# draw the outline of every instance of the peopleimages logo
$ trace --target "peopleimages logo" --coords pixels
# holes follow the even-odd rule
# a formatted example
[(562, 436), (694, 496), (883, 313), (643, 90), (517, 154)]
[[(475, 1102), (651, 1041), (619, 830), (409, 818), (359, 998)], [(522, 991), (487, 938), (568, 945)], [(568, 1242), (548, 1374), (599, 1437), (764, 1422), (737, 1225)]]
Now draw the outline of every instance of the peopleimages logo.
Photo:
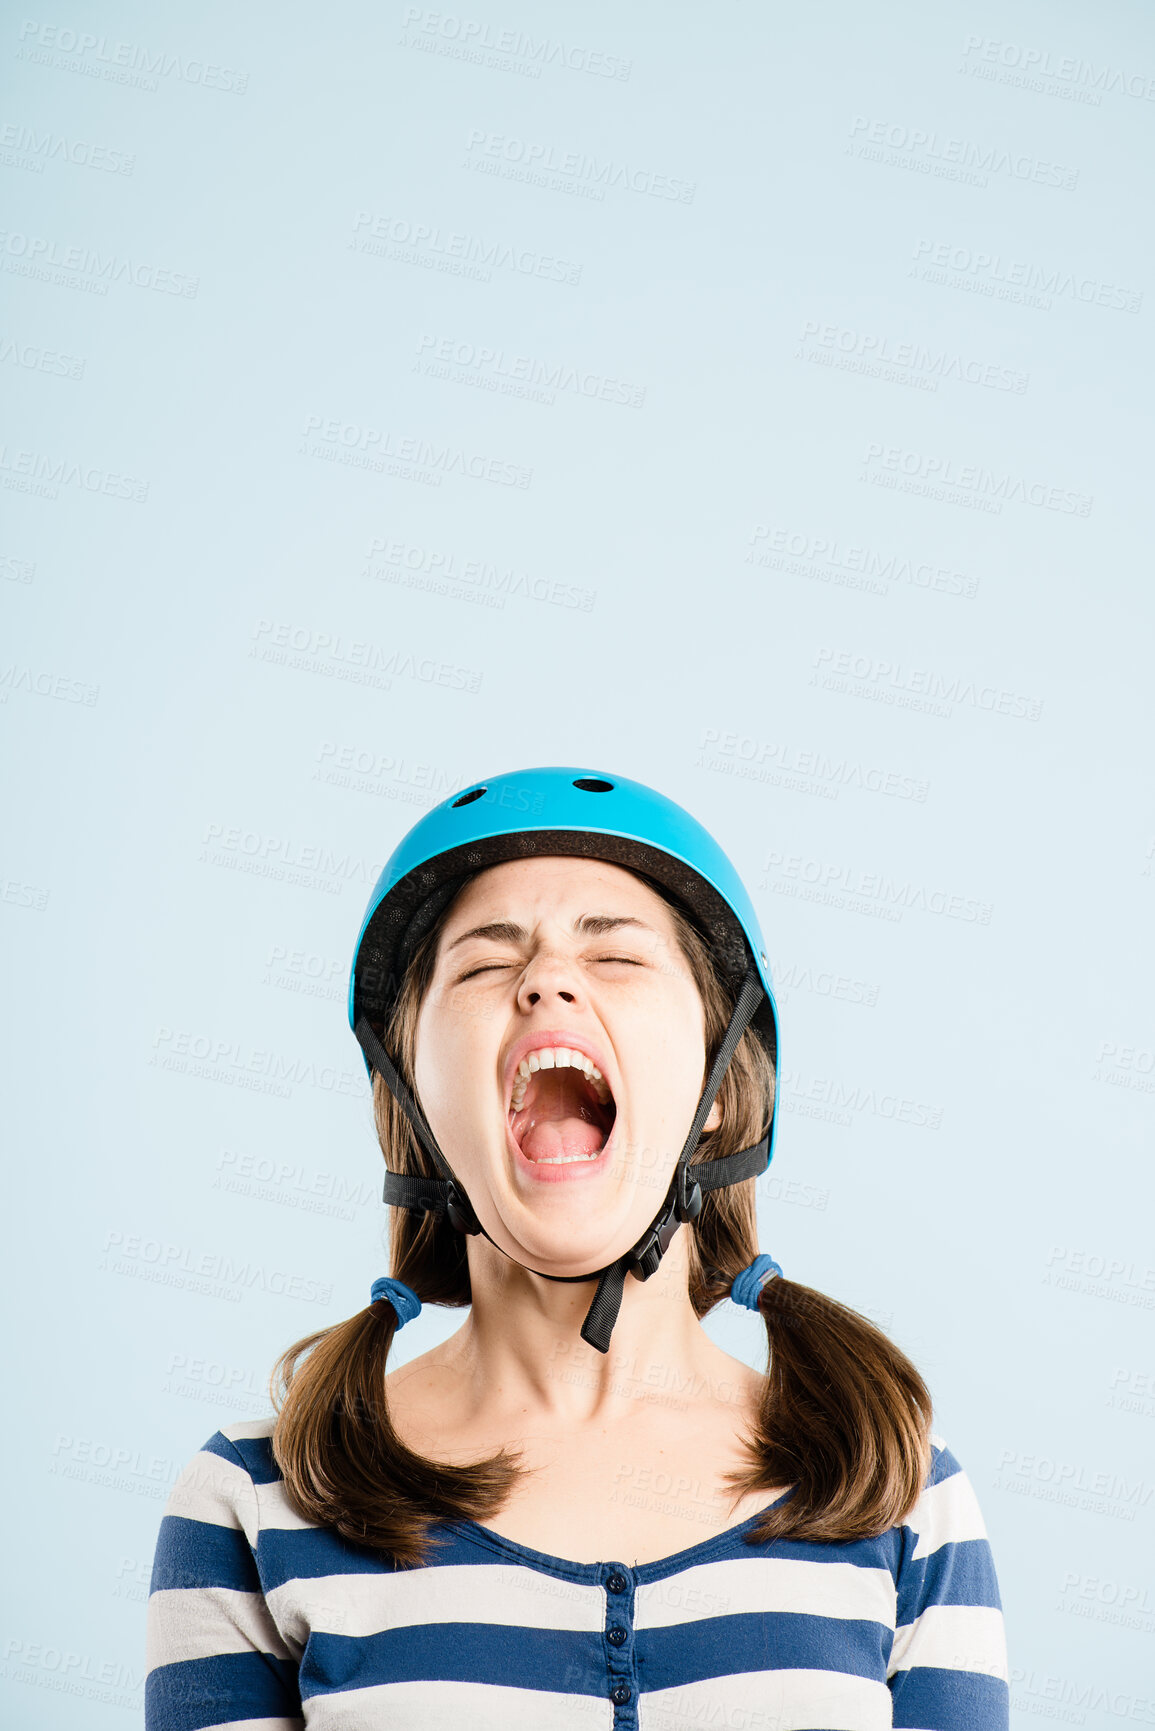
[(51, 131), (39, 132), (29, 125), (10, 122), (0, 125), (0, 149), (27, 158), (26, 162), (16, 161), (10, 165), (30, 168), (35, 172), (42, 172), (47, 161), (56, 160), (105, 172), (133, 175), (136, 156), (89, 140), (68, 137)]
[(193, 1074), (207, 1079), (251, 1086), (254, 1078), (271, 1086), (255, 1087), (255, 1091), (276, 1093), (287, 1098), (294, 1086), (301, 1085), (340, 1095), (359, 1094), (365, 1082), (357, 1070), (339, 1070), (333, 1065), (319, 1065), (313, 1060), (286, 1056), (270, 1050), (250, 1048), (243, 1042), (160, 1026), (154, 1039), (154, 1052), (148, 1063), (151, 1067)]
[(1103, 92), (1120, 94), (1143, 101), (1155, 101), (1155, 76), (1104, 63), (1099, 65), (1076, 56), (1057, 55), (1046, 49), (971, 34), (964, 44), (962, 70), (978, 74), (983, 66), (1020, 75), (1021, 81), (1033, 84), (1048, 80), (1094, 96), (1096, 106)]
[(559, 580), (535, 576), (492, 561), (465, 558), (452, 551), (438, 550), (396, 539), (374, 537), (361, 575), (378, 580), (412, 580), (413, 586), (464, 598), (477, 597), (502, 609), (508, 597), (519, 597), (590, 613), (597, 598), (597, 591)]
[[(426, 47), (441, 52), (456, 50), (455, 56), (504, 69), (517, 70), (532, 78), (540, 78), (542, 66), (554, 66), (620, 81), (628, 81), (633, 63), (618, 56), (544, 36), (538, 38), (514, 28), (497, 29), (489, 23), (409, 5), (403, 19), (401, 45)], [(409, 32), (415, 33), (415, 40), (408, 41)], [(418, 32), (428, 39), (423, 43)]]
[[(58, 1647), (51, 1639), (32, 1639), (11, 1634), (5, 1640), (3, 1650), (4, 1680), (31, 1687), (46, 1688), (72, 1697), (132, 1711), (138, 1720), (143, 1702), (144, 1672), (118, 1660), (81, 1652), (74, 1646)], [(119, 1488), (139, 1488), (111, 1473), (100, 1473), (92, 1469), (64, 1467), (65, 1475)], [(61, 1463), (54, 1461), (49, 1464), (49, 1472), (61, 1471)]]
[(733, 731), (708, 728), (703, 733), (694, 766), (834, 799), (843, 787), (856, 787), (863, 791), (925, 803), (929, 790), (929, 782), (880, 765), (842, 757), (834, 758), (817, 749), (801, 748), (783, 741), (765, 741)]
[(393, 678), (409, 678), (416, 682), (475, 693), (480, 690), (483, 672), (441, 660), (431, 655), (395, 647), (388, 648), (362, 640), (344, 638), (340, 633), (321, 631), (287, 622), (262, 619), (255, 626), (248, 656), (265, 662), (386, 691), (391, 690)]
[(871, 151), (878, 160), (898, 166), (906, 166), (930, 173), (946, 173), (949, 178), (951, 170), (972, 171), (977, 185), (987, 185), (986, 175), (999, 175), (1072, 191), (1077, 185), (1080, 171), (1048, 160), (990, 145), (940, 135), (937, 131), (857, 116), (851, 124), (850, 136), (858, 145), (858, 153), (865, 155)]
[(316, 881), (330, 882), (339, 887), (345, 884), (371, 885), (380, 874), (383, 864), (345, 851), (336, 851), (326, 844), (302, 844), (295, 839), (262, 831), (210, 822), (206, 826), (202, 840), (201, 863), (222, 863), (248, 860), (260, 866), (310, 874)]
[(24, 369), (75, 380), (83, 379), (87, 360), (81, 358), (5, 336), (0, 336), (0, 362), (8, 362)]
[(877, 442), (869, 443), (862, 459), (867, 468), (863, 478), (881, 485), (900, 485), (902, 479), (916, 483), (915, 489), (937, 496), (935, 490), (958, 489), (983, 502), (983, 508), (999, 511), (1004, 502), (1016, 502), (1087, 518), (1091, 513), (1094, 496), (1009, 472), (1001, 472), (976, 464), (958, 463), (954, 458), (915, 452)]
[(820, 647), (815, 656), (810, 684), (890, 703), (916, 696), (930, 700), (927, 706), (940, 714), (950, 715), (952, 705), (956, 703), (998, 715), (1039, 720), (1044, 700), (1002, 687), (978, 683), (958, 675), (950, 675), (832, 646)]
[(459, 474), (467, 478), (525, 489), (530, 486), (533, 470), (503, 459), (419, 437), (312, 413), (308, 417), (299, 454), (340, 461), (377, 472), (391, 472), (391, 466), (413, 464), (417, 474), (427, 474), (437, 486), (445, 474)]
[(978, 576), (962, 574), (947, 567), (841, 540), (836, 536), (767, 525), (756, 525), (749, 539), (750, 549), (744, 562), (774, 569), (782, 569), (811, 578), (885, 595), (893, 579), (923, 590), (973, 598), (978, 590)]
[(566, 362), (545, 361), (496, 346), (425, 333), (418, 340), (416, 369), (430, 376), (532, 398), (552, 406), (556, 392), (569, 391), (589, 399), (640, 408), (644, 402), (646, 387)]
[(185, 1277), (194, 1282), (199, 1279), (217, 1282), (226, 1289), (257, 1288), (263, 1292), (300, 1299), (307, 1302), (328, 1302), (332, 1295), (332, 1283), (248, 1261), (236, 1262), (229, 1253), (197, 1252), (190, 1246), (152, 1238), (144, 1234), (126, 1234), (120, 1230), (109, 1230), (105, 1237), (101, 1269), (120, 1274), (141, 1268), (159, 1277), (158, 1283), (183, 1286)]
[(25, 19), (21, 27), (16, 58), (40, 64), (66, 64), (66, 57), (75, 57), (68, 68), (121, 83), (138, 83), (148, 90), (156, 90), (158, 78), (173, 76), (180, 81), (228, 93), (243, 94), (247, 88), (248, 73), (192, 57), (166, 52), (55, 24)]
[(563, 150), (549, 143), (472, 129), (467, 138), (465, 167), (502, 174), (507, 171), (512, 178), (526, 177), (546, 185), (546, 177), (555, 176), (562, 190), (581, 190), (587, 196), (601, 200), (607, 187), (635, 192), (647, 196), (689, 204), (693, 202), (698, 185), (638, 165), (599, 159), (580, 151)]
[(812, 902), (899, 921), (906, 908), (989, 926), (993, 910), (992, 904), (936, 886), (891, 877), (884, 871), (867, 871), (841, 862), (820, 860), (773, 850), (767, 854), (759, 887)]
[(933, 348), (913, 340), (897, 340), (882, 334), (846, 328), (818, 320), (806, 320), (800, 334), (795, 356), (806, 359), (819, 358), (806, 352), (809, 345), (825, 351), (832, 364), (848, 363), (868, 376), (883, 376), (898, 381), (901, 374), (911, 374), (923, 387), (934, 391), (942, 379), (1023, 395), (1029, 383), (1029, 375), (1021, 370), (963, 355), (957, 351)]
[(1056, 267), (1044, 266), (1007, 257), (999, 253), (922, 238), (916, 242), (912, 256), (916, 262), (911, 274), (936, 283), (947, 271), (968, 280), (974, 291), (1015, 301), (1021, 295), (1038, 295), (1048, 306), (1050, 296), (1138, 314), (1143, 300), (1143, 291)]
[(1005, 1448), (1001, 1451), (995, 1488), (1043, 1495), (1044, 1500), (1056, 1501), (1133, 1521), (1138, 1509), (1145, 1508), (1155, 1491), (1155, 1486), (1139, 1478), (1132, 1480), (1116, 1472), (1092, 1469), (1082, 1463), (1020, 1450)]
[(52, 671), (14, 663), (0, 664), (0, 703), (7, 702), (9, 692), (22, 691), (60, 701), (77, 703), (94, 708), (99, 698), (100, 686)]
[(159, 267), (143, 260), (101, 253), (82, 245), (63, 245), (53, 238), (0, 228), (0, 268), (13, 274), (31, 275), (41, 280), (53, 280), (94, 293), (107, 294), (109, 282), (124, 283), (147, 290), (196, 299), (200, 279)]
[(83, 491), (140, 503), (147, 503), (150, 482), (70, 458), (63, 458), (33, 451), (13, 451), (6, 445), (0, 445), (0, 484), (15, 490), (37, 493), (48, 498), (57, 498), (59, 486), (75, 486)]
[(512, 270), (515, 274), (576, 286), (581, 282), (582, 265), (512, 243), (473, 236), (465, 232), (443, 229), (440, 225), (362, 210), (355, 213), (351, 246), (354, 250), (489, 282), (494, 268)]

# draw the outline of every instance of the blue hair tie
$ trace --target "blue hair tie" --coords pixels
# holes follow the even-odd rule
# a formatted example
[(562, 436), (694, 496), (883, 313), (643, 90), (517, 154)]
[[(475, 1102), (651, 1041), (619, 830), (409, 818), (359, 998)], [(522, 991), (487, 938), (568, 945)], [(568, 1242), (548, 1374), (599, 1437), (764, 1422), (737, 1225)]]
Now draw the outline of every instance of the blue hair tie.
[(752, 1310), (758, 1310), (761, 1289), (770, 1277), (784, 1275), (781, 1267), (769, 1254), (761, 1254), (735, 1277), (730, 1292), (731, 1300)]
[(371, 1288), (371, 1304), (384, 1299), (391, 1303), (396, 1313), (398, 1329), (417, 1317), (422, 1309), (422, 1304), (416, 1293), (404, 1283), (390, 1277), (382, 1276), (373, 1281)]

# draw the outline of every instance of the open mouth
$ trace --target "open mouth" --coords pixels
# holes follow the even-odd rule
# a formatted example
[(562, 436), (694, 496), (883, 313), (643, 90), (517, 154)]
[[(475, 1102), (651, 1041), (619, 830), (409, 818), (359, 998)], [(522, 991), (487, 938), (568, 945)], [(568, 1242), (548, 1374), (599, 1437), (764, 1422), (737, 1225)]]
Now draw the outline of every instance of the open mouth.
[(553, 1166), (593, 1162), (602, 1153), (609, 1139), (617, 1110), (611, 1091), (584, 1054), (559, 1048), (535, 1051), (520, 1067), (514, 1081), (508, 1120), (511, 1137), (525, 1159), (536, 1165)]

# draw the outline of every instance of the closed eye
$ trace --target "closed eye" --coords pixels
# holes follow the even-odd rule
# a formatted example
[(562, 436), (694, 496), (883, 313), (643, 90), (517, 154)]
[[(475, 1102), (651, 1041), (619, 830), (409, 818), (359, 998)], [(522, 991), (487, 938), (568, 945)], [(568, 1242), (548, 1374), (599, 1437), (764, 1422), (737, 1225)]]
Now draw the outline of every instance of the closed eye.
[[(514, 965), (509, 963), (495, 963), (478, 966), (459, 977), (459, 984), (481, 973), (488, 971), (494, 971)], [(640, 966), (645, 965), (636, 958), (609, 955), (592, 958), (597, 962), (623, 963), (629, 965)]]

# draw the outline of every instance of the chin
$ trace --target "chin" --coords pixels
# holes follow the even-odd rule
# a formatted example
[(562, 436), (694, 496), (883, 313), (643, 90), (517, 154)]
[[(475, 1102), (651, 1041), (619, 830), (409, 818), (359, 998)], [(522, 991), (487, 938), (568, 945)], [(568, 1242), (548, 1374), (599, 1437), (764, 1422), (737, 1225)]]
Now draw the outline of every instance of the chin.
[(564, 1276), (598, 1272), (631, 1247), (646, 1230), (655, 1209), (624, 1210), (619, 1199), (616, 1206), (607, 1198), (600, 1206), (591, 1193), (581, 1200), (562, 1185), (535, 1186), (532, 1195), (520, 1197), (509, 1210), (498, 1211), (503, 1250), (533, 1269)]

